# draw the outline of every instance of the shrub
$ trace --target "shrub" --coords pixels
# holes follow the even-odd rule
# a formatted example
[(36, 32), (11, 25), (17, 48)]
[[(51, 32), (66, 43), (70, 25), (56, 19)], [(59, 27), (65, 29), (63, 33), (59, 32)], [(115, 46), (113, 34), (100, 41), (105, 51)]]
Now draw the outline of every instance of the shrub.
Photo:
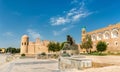
[(42, 53), (40, 54), (44, 56), (47, 54), (44, 52)]
[(108, 55), (106, 53), (102, 53), (102, 54), (98, 52), (93, 52), (89, 54), (91, 55), (102, 56)]
[(62, 53), (62, 57), (69, 57), (71, 56), (67, 53), (63, 54)]
[(21, 56), (25, 56), (25, 54), (21, 54)]
[(101, 53), (107, 49), (107, 45), (106, 42), (102, 41), (99, 41), (96, 47), (98, 52), (100, 52)]

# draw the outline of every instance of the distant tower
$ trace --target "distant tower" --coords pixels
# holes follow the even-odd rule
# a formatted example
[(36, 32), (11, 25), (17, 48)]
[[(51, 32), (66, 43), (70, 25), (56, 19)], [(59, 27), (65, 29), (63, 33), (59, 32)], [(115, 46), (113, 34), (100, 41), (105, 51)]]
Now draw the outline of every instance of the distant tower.
[(81, 41), (84, 42), (86, 37), (86, 27), (83, 27), (82, 30), (82, 34), (81, 34), (82, 36), (81, 39), (82, 37)]
[(40, 38), (36, 38), (36, 44), (40, 44), (41, 40), (40, 42)]
[(21, 39), (21, 49), (20, 54), (24, 54), (28, 53), (28, 50), (29, 38), (27, 35), (23, 35)]

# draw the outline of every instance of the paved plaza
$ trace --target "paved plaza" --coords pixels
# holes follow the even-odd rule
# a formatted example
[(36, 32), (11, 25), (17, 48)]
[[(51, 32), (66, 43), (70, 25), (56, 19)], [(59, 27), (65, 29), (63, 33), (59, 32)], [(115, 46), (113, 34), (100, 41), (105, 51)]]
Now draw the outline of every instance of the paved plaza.
[(96, 60), (96, 62), (99, 62), (101, 60), (105, 60), (102, 62), (110, 62), (116, 64), (112, 66), (103, 67), (99, 68), (90, 68), (82, 70), (79, 70), (79, 71), (75, 69), (68, 70), (62, 71), (59, 70), (58, 67), (58, 61), (55, 59), (45, 59), (47, 60), (43, 59), (27, 58), (21, 59), (17, 59), (10, 62), (5, 63), (0, 65), (0, 72), (118, 72), (120, 71), (120, 64), (119, 66), (120, 62), (120, 57), (118, 56), (101, 56), (103, 57), (99, 56), (94, 56), (96, 57), (90, 56), (92, 57), (88, 57), (94, 60)]
[(3, 64), (5, 65), (0, 66), (0, 70), (2, 70), (0, 72), (59, 72), (58, 68), (58, 64), (56, 60), (37, 60), (32, 58), (28, 59), (29, 58), (25, 59), (21, 59), (15, 60), (9, 63)]

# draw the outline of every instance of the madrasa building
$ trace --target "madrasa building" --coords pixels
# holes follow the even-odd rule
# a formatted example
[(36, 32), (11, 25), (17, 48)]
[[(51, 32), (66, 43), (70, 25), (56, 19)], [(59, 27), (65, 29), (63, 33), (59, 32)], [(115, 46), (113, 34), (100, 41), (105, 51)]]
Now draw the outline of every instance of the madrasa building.
[[(105, 41), (107, 44), (107, 51), (106, 52), (114, 53), (118, 52), (116, 53), (120, 52), (120, 23), (112, 25), (110, 25), (106, 27), (96, 30), (90, 32), (86, 32), (86, 28), (82, 28), (82, 35), (81, 40), (83, 43), (87, 34), (90, 35), (91, 35), (92, 43), (93, 41), (93, 46), (92, 51), (96, 51), (96, 46), (99, 40), (100, 41)], [(82, 49), (81, 51), (85, 51), (84, 52), (86, 51)]]
[(42, 41), (38, 38), (37, 37), (35, 42), (33, 42), (29, 41), (29, 37), (27, 35), (23, 35), (21, 39), (21, 48), (20, 46), (21, 49), (20, 54), (25, 54), (29, 56), (30, 54), (30, 56), (33, 55), (43, 53), (43, 52), (47, 54), (48, 53), (48, 49), (47, 44), (48, 46), (49, 42), (48, 40), (42, 40)]

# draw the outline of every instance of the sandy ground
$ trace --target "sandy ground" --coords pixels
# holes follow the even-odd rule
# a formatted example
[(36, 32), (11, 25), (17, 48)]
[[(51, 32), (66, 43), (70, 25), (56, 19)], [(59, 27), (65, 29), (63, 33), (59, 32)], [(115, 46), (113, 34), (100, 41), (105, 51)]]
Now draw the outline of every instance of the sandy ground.
[(120, 56), (85, 56), (88, 58), (92, 59), (92, 61), (99, 63), (106, 63), (111, 64), (120, 65)]
[(89, 56), (90, 59), (93, 59), (91, 60), (101, 63), (99, 62), (104, 63), (110, 63), (114, 64), (113, 66), (109, 66), (100, 68), (92, 68), (81, 70), (77, 71), (79, 70), (73, 69), (69, 70), (61, 71), (58, 69), (58, 64), (57, 60), (53, 59), (45, 60), (30, 58), (21, 59), (17, 59), (11, 62), (6, 63), (2, 65), (0, 65), (0, 72), (116, 72), (120, 72), (120, 56)]
[(0, 65), (4, 63), (5, 63), (6, 55), (4, 54), (0, 54)]

